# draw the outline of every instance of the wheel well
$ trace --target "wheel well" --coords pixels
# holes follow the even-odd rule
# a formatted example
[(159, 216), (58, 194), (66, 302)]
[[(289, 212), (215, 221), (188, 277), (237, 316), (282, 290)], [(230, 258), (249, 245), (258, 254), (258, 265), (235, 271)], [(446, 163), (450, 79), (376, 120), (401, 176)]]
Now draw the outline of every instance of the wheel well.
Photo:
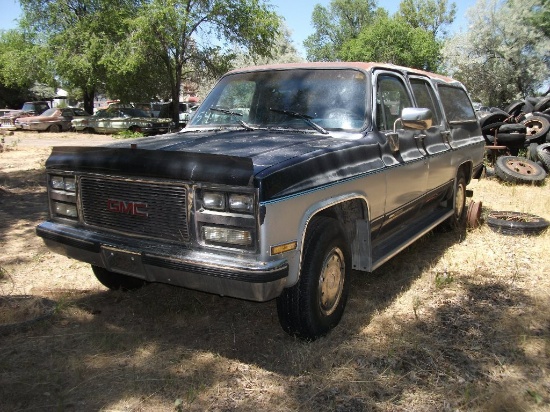
[(467, 184), (471, 181), (473, 170), (473, 166), (471, 162), (466, 162), (462, 164), (461, 164), (457, 171), (457, 174), (462, 170), (464, 173), (466, 181), (466, 185)]
[(368, 208), (364, 200), (356, 198), (338, 203), (320, 211), (315, 216), (323, 216), (333, 218), (339, 221), (342, 225), (346, 234), (347, 239), (350, 244), (353, 240), (353, 235), (355, 231), (356, 220), (368, 219)]

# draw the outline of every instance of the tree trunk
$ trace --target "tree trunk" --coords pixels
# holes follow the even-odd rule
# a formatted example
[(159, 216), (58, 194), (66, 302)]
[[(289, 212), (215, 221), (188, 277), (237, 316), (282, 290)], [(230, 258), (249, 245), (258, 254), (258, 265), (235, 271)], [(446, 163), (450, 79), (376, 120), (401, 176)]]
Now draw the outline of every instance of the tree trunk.
[(94, 113), (94, 106), (95, 90), (93, 89), (84, 89), (83, 92), (83, 96), (84, 110), (89, 113), (92, 114)]

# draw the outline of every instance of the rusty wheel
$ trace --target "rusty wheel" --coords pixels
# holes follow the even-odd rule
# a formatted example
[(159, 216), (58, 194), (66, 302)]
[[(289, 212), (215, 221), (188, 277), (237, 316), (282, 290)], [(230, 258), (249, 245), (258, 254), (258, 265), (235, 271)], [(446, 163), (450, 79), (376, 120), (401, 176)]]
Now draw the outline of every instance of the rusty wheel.
[(480, 226), (481, 220), (482, 202), (471, 202), (468, 207), (467, 214), (466, 222), (468, 228), (474, 229)]
[(498, 177), (504, 181), (514, 183), (526, 183), (539, 184), (543, 182), (546, 177), (546, 173), (542, 167), (538, 164), (525, 158), (513, 156), (500, 156), (495, 163), (495, 172)]

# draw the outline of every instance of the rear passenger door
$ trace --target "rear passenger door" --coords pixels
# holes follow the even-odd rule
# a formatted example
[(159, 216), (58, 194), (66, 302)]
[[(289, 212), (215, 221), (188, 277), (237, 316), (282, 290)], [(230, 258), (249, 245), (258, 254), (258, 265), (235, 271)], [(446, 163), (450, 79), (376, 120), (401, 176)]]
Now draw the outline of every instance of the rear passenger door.
[(422, 131), (417, 135), (417, 139), (420, 146), (420, 150), (424, 151), (428, 160), (427, 196), (426, 201), (428, 205), (432, 202), (438, 202), (445, 193), (451, 181), (454, 177), (454, 171), (452, 163), (452, 150), (449, 142), (450, 132), (447, 127), (442, 114), (442, 110), (437, 98), (436, 92), (433, 85), (429, 79), (422, 76), (411, 76), (409, 80), (412, 88), (417, 107), (430, 109), (433, 115), (433, 122), (431, 127)]

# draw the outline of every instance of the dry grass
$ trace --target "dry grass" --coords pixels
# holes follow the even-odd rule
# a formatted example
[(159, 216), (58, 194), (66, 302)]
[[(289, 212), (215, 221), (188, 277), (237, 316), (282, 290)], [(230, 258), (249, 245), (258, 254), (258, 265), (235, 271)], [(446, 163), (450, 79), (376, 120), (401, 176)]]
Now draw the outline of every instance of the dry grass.
[[(279, 327), (274, 302), (259, 304), (155, 284), (134, 293), (109, 292), (96, 282), (88, 266), (50, 253), (33, 234), (34, 225), (45, 217), (45, 194), (41, 182), (43, 158), (29, 160), (29, 153), (22, 148), (0, 154), (0, 184), (7, 192), (0, 192), (0, 264), (5, 274), (0, 280), (0, 294), (30, 293), (56, 300), (57, 312), (51, 319), (34, 324), (32, 329), (14, 332), (0, 338), (0, 396), (3, 411), (59, 410), (66, 411), (420, 411), (550, 411), (550, 263), (547, 257), (550, 234), (522, 237), (498, 235), (485, 226), (467, 233), (431, 233), (370, 275), (354, 273), (349, 304), (342, 322), (329, 336), (309, 344), (289, 338)], [(532, 213), (550, 219), (550, 191), (548, 187), (506, 186), (490, 176), (471, 185), (475, 200), (483, 202), (484, 214), (491, 210), (512, 210)], [(28, 167), (17, 164), (14, 153), (26, 154)], [(13, 172), (5, 168), (6, 155), (10, 156)]]

